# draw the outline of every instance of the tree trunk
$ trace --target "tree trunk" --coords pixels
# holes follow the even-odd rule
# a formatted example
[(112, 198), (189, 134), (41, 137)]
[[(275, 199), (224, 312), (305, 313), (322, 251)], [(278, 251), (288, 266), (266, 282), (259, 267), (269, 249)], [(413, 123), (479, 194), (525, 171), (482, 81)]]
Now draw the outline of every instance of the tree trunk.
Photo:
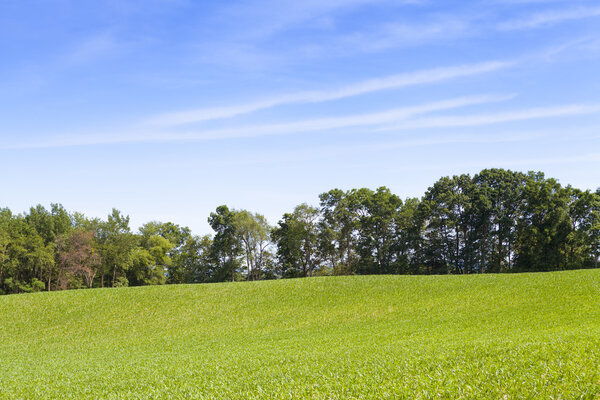
[(62, 268), (59, 268), (58, 270), (56, 284), (56, 290), (63, 290), (61, 286), (62, 286)]
[(90, 272), (89, 274), (85, 274), (86, 280), (89, 288), (92, 288), (93, 285), (93, 281), (97, 273), (98, 272)]
[(51, 283), (51, 278), (53, 273), (53, 269), (51, 266), (48, 276), (47, 291), (50, 291)]
[(456, 271), (460, 274), (462, 274), (462, 270), (461, 270), (459, 258), (460, 258), (460, 242), (459, 231), (458, 226), (455, 230), (456, 239), (455, 260), (455, 265)]
[(511, 255), (512, 249), (512, 242), (509, 238), (508, 245), (508, 265), (507, 263), (508, 270), (512, 270), (512, 259)]
[(247, 264), (247, 281), (250, 281), (251, 279), (251, 265), (250, 258), (247, 254), (246, 258)]
[[(484, 272), (485, 260), (484, 246), (483, 244), (480, 248), (480, 273), (482, 273)], [(482, 243), (485, 243), (485, 237), (484, 240), (483, 239)]]
[(254, 254), (255, 262), (254, 261), (253, 276), (253, 280), (257, 281), (260, 280), (260, 271), (262, 260), (261, 251), (262, 253), (262, 247), (260, 244), (259, 247), (258, 254)]
[(501, 273), (503, 272), (502, 251), (502, 240), (501, 236), (499, 236), (498, 241), (498, 258), (499, 272)]
[(4, 286), (3, 285), (3, 279), (2, 281), (4, 266), (4, 261), (5, 253), (3, 253), (2, 263), (0, 263), (0, 287)]
[(308, 261), (306, 255), (302, 264), (303, 264), (303, 276), (305, 277), (309, 276), (307, 274), (308, 265)]
[(349, 269), (350, 264), (351, 254), (351, 252), (350, 239), (348, 239), (347, 242), (347, 261), (346, 263)]

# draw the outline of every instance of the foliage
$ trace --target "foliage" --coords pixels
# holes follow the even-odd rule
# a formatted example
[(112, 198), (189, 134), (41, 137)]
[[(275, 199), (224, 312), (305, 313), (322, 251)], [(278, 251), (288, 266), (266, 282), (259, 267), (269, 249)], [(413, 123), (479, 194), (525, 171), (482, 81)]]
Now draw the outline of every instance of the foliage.
[(114, 208), (106, 220), (90, 219), (80, 213), (69, 213), (60, 204), (52, 204), (49, 210), (40, 205), (30, 208), (28, 213), (16, 215), (7, 209), (0, 209), (0, 294), (40, 291), (40, 281), (47, 291), (88, 287), (103, 287), (255, 280), (332, 275), (370, 274), (458, 274), (548, 271), (598, 267), (600, 256), (600, 191), (584, 191), (566, 186), (540, 172), (523, 173), (500, 169), (486, 169), (473, 176), (465, 175), (442, 177), (430, 187), (421, 198), (401, 199), (387, 188), (342, 190), (334, 189), (320, 195), (318, 208), (302, 203), (271, 227), (263, 215), (246, 210), (231, 209), (224, 205), (218, 207), (207, 219), (215, 235), (194, 236), (189, 228), (169, 222), (150, 221), (132, 232), (129, 217)]
[(101, 260), (99, 255), (93, 244), (93, 232), (74, 229), (70, 232), (64, 234), (57, 239), (58, 267), (57, 287), (60, 289), (67, 289), (74, 278), (78, 277), (83, 280), (86, 286), (92, 287), (94, 279), (101, 266)]
[(316, 208), (308, 206), (307, 204), (303, 204), (296, 207), (293, 213), (284, 215), (283, 219), (279, 222), (279, 226), (272, 231), (272, 238), (277, 244), (277, 254), (280, 274), (285, 277), (311, 276), (313, 272), (318, 266), (320, 259), (318, 244), (318, 233), (317, 221), (319, 217), (319, 212)]

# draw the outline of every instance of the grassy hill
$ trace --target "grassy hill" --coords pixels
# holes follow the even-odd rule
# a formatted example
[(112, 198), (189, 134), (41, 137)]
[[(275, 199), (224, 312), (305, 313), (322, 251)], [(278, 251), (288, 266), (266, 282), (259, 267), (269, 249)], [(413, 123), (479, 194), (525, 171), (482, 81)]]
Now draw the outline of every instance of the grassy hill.
[(531, 398), (595, 398), (600, 392), (600, 270), (510, 275), (452, 276), (368, 276), (336, 277), (259, 282), (85, 290), (0, 297), (0, 398), (172, 398), (273, 399), (319, 398), (328, 399), (369, 398), (485, 398), (496, 399)]

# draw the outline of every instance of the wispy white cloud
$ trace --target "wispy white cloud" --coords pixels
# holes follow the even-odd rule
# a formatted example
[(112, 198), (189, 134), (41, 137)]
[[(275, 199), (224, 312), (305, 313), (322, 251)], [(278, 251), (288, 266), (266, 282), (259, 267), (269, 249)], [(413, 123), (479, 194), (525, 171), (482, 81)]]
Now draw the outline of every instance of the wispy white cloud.
[(321, 118), (274, 124), (243, 126), (226, 129), (203, 130), (186, 132), (158, 131), (148, 131), (131, 134), (109, 134), (66, 136), (56, 137), (41, 142), (37, 141), (0, 145), (0, 149), (59, 147), (100, 144), (151, 142), (191, 141), (256, 137), (270, 135), (281, 135), (351, 128), (370, 127), (398, 122), (413, 117), (433, 112), (508, 100), (514, 97), (514, 95), (480, 95), (455, 98), (408, 107), (397, 108), (380, 112), (339, 117)]
[[(600, 153), (587, 153), (589, 154), (576, 155), (572, 156), (554, 157), (550, 157), (527, 159), (503, 160), (504, 163), (511, 165), (529, 165), (533, 164), (538, 165), (546, 165), (575, 163), (588, 162), (596, 162), (600, 161)], [(502, 161), (498, 160), (495, 164), (499, 164)]]
[(123, 44), (118, 41), (114, 35), (106, 31), (101, 31), (90, 35), (74, 38), (73, 42), (47, 55), (42, 56), (34, 62), (19, 66), (6, 81), (0, 81), (2, 87), (10, 87), (9, 93), (31, 93), (47, 87), (55, 81), (57, 76), (64, 73), (69, 73), (73, 70), (87, 67), (104, 59), (110, 58), (123, 50)]
[(259, 157), (254, 154), (247, 154), (242, 157), (237, 157), (228, 164), (241, 165), (283, 163), (300, 162), (304, 163), (308, 160), (317, 160), (334, 155), (345, 157), (357, 154), (378, 153), (416, 147), (446, 146), (452, 144), (493, 144), (525, 142), (548, 137), (552, 133), (546, 132), (508, 132), (498, 132), (487, 134), (473, 134), (469, 135), (459, 134), (447, 134), (431, 136), (423, 138), (414, 138), (410, 136), (400, 139), (379, 141), (368, 143), (338, 143), (334, 145), (323, 145), (311, 146), (310, 151), (304, 149), (291, 149), (271, 154)]
[[(598, 16), (599, 8), (591, 2), (575, 0), (487, 0), (468, 8), (456, 7), (452, 10), (432, 12), (431, 2), (426, 0), (414, 1), (373, 0), (295, 1), (284, 0), (277, 2), (255, 0), (241, 5), (235, 3), (226, 14), (230, 17), (227, 21), (236, 21), (234, 27), (223, 33), (218, 40), (201, 44), (197, 56), (202, 63), (217, 64), (230, 68), (242, 67), (242, 72), (270, 71), (275, 68), (304, 62), (308, 59), (324, 59), (338, 57), (347, 57), (367, 53), (379, 53), (414, 46), (446, 43), (451, 44), (459, 40), (478, 38), (503, 31), (541, 28), (566, 21)], [(381, 5), (389, 9), (389, 17), (382, 17), (374, 24), (367, 19), (348, 28), (340, 22), (359, 7)], [(516, 9), (531, 10), (536, 4), (550, 10), (523, 15), (514, 19), (502, 20), (507, 13), (500, 12), (503, 5)], [(285, 41), (289, 45), (274, 52), (269, 49), (272, 40)], [(398, 5), (419, 4), (423, 7), (411, 7), (412, 14), (405, 13)], [(308, 34), (287, 36), (288, 27)], [(240, 15), (244, 16), (243, 20), (237, 21)]]
[(102, 32), (83, 39), (62, 56), (58, 62), (64, 66), (78, 66), (95, 61), (100, 58), (113, 54), (119, 50), (121, 45), (110, 32)]
[(554, 45), (549, 47), (542, 52), (541, 52), (539, 56), (535, 56), (549, 61), (554, 60), (558, 56), (562, 56), (566, 52), (575, 50), (577, 51), (586, 50), (585, 53), (588, 53), (589, 48), (590, 44), (594, 43), (597, 39), (592, 38), (588, 37), (581, 37), (565, 42)]
[(422, 139), (411, 139), (382, 144), (379, 148), (381, 150), (399, 148), (422, 146), (429, 146), (453, 144), (486, 144), (509, 143), (528, 141), (539, 139), (546, 136), (548, 132), (522, 132), (518, 133), (512, 132), (497, 133), (482, 135), (483, 134), (471, 135), (455, 134), (438, 136)]
[(524, 4), (537, 4), (558, 3), (563, 3), (572, 4), (577, 1), (586, 1), (584, 0), (491, 0), (486, 3), (497, 4), (519, 5)]
[(355, 127), (373, 126), (405, 120), (412, 117), (433, 112), (487, 103), (505, 101), (513, 98), (513, 95), (483, 95), (462, 97), (439, 101), (416, 106), (397, 108), (381, 112), (338, 117), (312, 119), (279, 124), (261, 125), (227, 129), (174, 134), (169, 138), (178, 138), (183, 140), (204, 139), (214, 139), (289, 134), (304, 132), (324, 131), (336, 129)]
[[(580, 155), (570, 156), (518, 158), (511, 159), (507, 158), (486, 159), (474, 160), (472, 158), (460, 160), (451, 166), (455, 169), (480, 169), (493, 167), (510, 168), (524, 168), (527, 170), (534, 170), (539, 169), (541, 165), (554, 165), (577, 164), (592, 163), (597, 164), (600, 160), (600, 153), (588, 153)], [(440, 171), (440, 174), (447, 174), (448, 163), (434, 163), (428, 162), (426, 163), (413, 163), (396, 168), (394, 172), (425, 171)]]
[(381, 23), (374, 27), (364, 28), (353, 32), (332, 37), (322, 43), (301, 48), (302, 54), (310, 56), (342, 56), (359, 53), (374, 53), (394, 49), (405, 48), (430, 43), (443, 43), (467, 36), (472, 33), (471, 19), (465, 16), (452, 15), (450, 16), (440, 17), (424, 22), (407, 21), (403, 22)]
[[(532, 166), (537, 169), (542, 165), (559, 165), (570, 164), (593, 163), (600, 161), (600, 153), (589, 153), (580, 155), (568, 156), (540, 157), (505, 159), (491, 159), (475, 161), (471, 161), (458, 164), (454, 167), (469, 168), (488, 168), (491, 166), (502, 166), (506, 168), (517, 168), (530, 167), (527, 169), (533, 169)], [(444, 168), (447, 166), (440, 164), (436, 167)], [(422, 165), (427, 169), (428, 165)]]
[[(358, 0), (354, 1), (314, 1), (274, 2), (274, 10), (268, 11), (271, 7), (254, 7), (258, 16), (245, 19), (232, 30), (234, 34), (224, 34), (215, 42), (199, 44), (198, 60), (203, 63), (223, 65), (226, 69), (242, 65), (244, 71), (263, 71), (304, 62), (308, 59), (323, 59), (352, 56), (365, 53), (376, 53), (430, 44), (448, 43), (460, 38), (480, 34), (480, 29), (473, 24), (477, 16), (455, 12), (449, 13), (427, 13), (429, 0), (404, 1), (400, 0)], [(368, 19), (356, 18), (356, 24), (351, 27), (343, 26), (349, 13), (360, 6), (377, 6), (384, 6), (390, 15), (373, 23)], [(274, 52), (268, 49), (273, 40), (283, 41), (288, 44)], [(303, 35), (288, 35), (287, 28), (303, 31)], [(411, 10), (418, 10), (415, 16), (405, 12), (407, 5), (412, 5)]]
[(333, 14), (354, 9), (365, 6), (372, 6), (377, 4), (400, 5), (412, 5), (425, 3), (426, 0), (312, 0), (299, 1), (295, 0), (255, 0), (226, 6), (223, 12), (225, 19), (236, 26), (246, 37), (259, 38), (265, 38), (286, 29), (292, 28), (301, 24), (306, 25), (308, 21), (329, 17)]
[(285, 104), (300, 103), (316, 103), (330, 101), (385, 90), (398, 89), (403, 87), (436, 83), (441, 81), (487, 73), (514, 66), (515, 62), (501, 61), (490, 61), (481, 63), (448, 67), (436, 68), (372, 79), (325, 91), (312, 91), (289, 94), (249, 103), (226, 107), (204, 108), (163, 114), (149, 119), (143, 124), (162, 126), (174, 126), (227, 118)]
[(415, 119), (398, 124), (380, 128), (377, 130), (381, 131), (415, 129), (469, 127), (495, 124), (536, 119), (565, 117), (591, 114), (600, 112), (600, 104), (574, 104), (551, 107), (543, 107), (499, 113), (479, 115), (446, 116), (436, 117), (431, 117), (424, 119)]
[(554, 10), (537, 13), (523, 18), (502, 22), (497, 25), (498, 29), (507, 31), (511, 30), (534, 29), (572, 20), (577, 20), (600, 16), (600, 7), (579, 7), (575, 8), (571, 8), (558, 10)]
[(320, 149), (319, 156), (330, 154), (333, 152), (352, 152), (363, 153), (366, 151), (377, 152), (414, 147), (446, 145), (453, 144), (487, 144), (510, 143), (529, 141), (542, 138), (549, 134), (546, 132), (522, 132), (518, 133), (512, 132), (502, 132), (498, 133), (484, 135), (480, 134), (474, 135), (454, 134), (444, 135), (440, 135), (424, 138), (406, 138), (399, 140), (347, 146), (346, 147), (337, 145)]

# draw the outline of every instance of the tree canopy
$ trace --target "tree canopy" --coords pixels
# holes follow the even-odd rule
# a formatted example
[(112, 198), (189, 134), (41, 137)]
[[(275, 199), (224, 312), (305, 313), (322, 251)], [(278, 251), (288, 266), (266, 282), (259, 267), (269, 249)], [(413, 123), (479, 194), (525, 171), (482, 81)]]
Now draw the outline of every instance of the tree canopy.
[(365, 188), (346, 190), (334, 189), (320, 195), (318, 206), (301, 204), (281, 218), (275, 226), (271, 226), (263, 215), (246, 210), (235, 210), (221, 204), (207, 219), (215, 235), (195, 236), (189, 229), (170, 222), (151, 221), (132, 232), (129, 217), (114, 209), (105, 220), (88, 218), (79, 212), (70, 213), (58, 204), (51, 204), (50, 209), (37, 205), (24, 214), (15, 214), (7, 208), (0, 209), (0, 293), (12, 293), (80, 288), (271, 279), (341, 274), (457, 274), (544, 271), (583, 268), (597, 268), (600, 255), (600, 191), (583, 191), (560, 183), (540, 172), (523, 173), (500, 169), (486, 169), (473, 176), (465, 175), (442, 177), (430, 187), (421, 198), (402, 199), (383, 186), (374, 190)]

